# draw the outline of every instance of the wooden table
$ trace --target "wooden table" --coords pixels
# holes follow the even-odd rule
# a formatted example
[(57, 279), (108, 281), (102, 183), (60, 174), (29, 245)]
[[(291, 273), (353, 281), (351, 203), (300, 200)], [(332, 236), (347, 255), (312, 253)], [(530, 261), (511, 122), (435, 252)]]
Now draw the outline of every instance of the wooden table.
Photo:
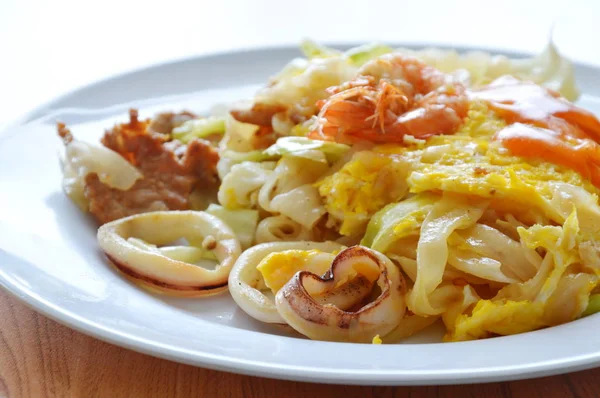
[(332, 396), (357, 397), (518, 397), (534, 398), (539, 397), (600, 397), (600, 369), (579, 372), (566, 375), (503, 383), (432, 387), (370, 387), (325, 385), (283, 381), (237, 375), (198, 368), (155, 358), (105, 343), (74, 331), (42, 316), (23, 305), (0, 288), (0, 397), (90, 397), (99, 396), (122, 397), (174, 396), (241, 397), (274, 397), (307, 396), (319, 398)]

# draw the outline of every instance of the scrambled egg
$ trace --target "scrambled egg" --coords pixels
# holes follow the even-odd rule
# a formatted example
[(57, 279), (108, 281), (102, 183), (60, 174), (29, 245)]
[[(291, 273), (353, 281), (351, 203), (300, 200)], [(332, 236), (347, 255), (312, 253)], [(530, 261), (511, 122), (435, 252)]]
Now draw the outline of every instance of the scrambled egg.
[(597, 195), (598, 189), (576, 172), (547, 162), (524, 159), (509, 155), (506, 149), (498, 142), (492, 140), (493, 135), (505, 126), (505, 122), (497, 117), (482, 104), (475, 101), (472, 105), (465, 123), (455, 135), (432, 137), (424, 148), (416, 151), (406, 150), (406, 155), (414, 159), (412, 171), (408, 178), (408, 183), (411, 193), (443, 191), (492, 199), (491, 207), (502, 212), (510, 212), (526, 222), (534, 223), (544, 217), (558, 223), (564, 222), (564, 217), (558, 216), (548, 203), (555, 194), (554, 183), (561, 182), (584, 188), (587, 192)]
[(309, 271), (317, 275), (322, 275), (328, 271), (334, 258), (334, 254), (322, 252), (318, 250), (287, 250), (285, 251), (271, 253), (262, 260), (257, 267), (264, 279), (265, 285), (272, 290), (273, 294), (278, 292), (297, 272), (303, 270)]
[(445, 337), (444, 340), (449, 341), (457, 341), (470, 340), (489, 337), (493, 334), (504, 335), (516, 334), (534, 330), (546, 325), (542, 320), (544, 311), (544, 307), (542, 303), (534, 303), (527, 301), (516, 301), (495, 302), (488, 300), (481, 300), (475, 305), (471, 316), (462, 313), (457, 319), (453, 333)]
[(324, 202), (326, 209), (335, 222), (341, 223), (339, 230), (342, 235), (350, 236), (357, 235), (363, 231), (370, 217), (387, 204), (401, 200), (408, 191), (406, 180), (409, 170), (409, 163), (400, 156), (374, 153), (369, 151), (363, 151), (355, 154), (350, 162), (346, 163), (340, 170), (316, 183), (320, 194)]
[(376, 147), (371, 151), (359, 152), (338, 171), (318, 182), (319, 191), (329, 215), (336, 222), (342, 235), (353, 236), (364, 233), (367, 220), (386, 205), (400, 201), (409, 193), (438, 192), (449, 192), (491, 199), (491, 208), (503, 213), (511, 213), (524, 222), (531, 223), (549, 220), (562, 224), (566, 215), (558, 214), (549, 203), (556, 194), (555, 183), (560, 182), (582, 187), (597, 200), (598, 189), (576, 172), (547, 162), (524, 159), (510, 155), (499, 143), (491, 140), (495, 133), (505, 127), (506, 123), (480, 102), (473, 102), (465, 122), (456, 134), (435, 136), (427, 140), (407, 140), (403, 145), (387, 144)]

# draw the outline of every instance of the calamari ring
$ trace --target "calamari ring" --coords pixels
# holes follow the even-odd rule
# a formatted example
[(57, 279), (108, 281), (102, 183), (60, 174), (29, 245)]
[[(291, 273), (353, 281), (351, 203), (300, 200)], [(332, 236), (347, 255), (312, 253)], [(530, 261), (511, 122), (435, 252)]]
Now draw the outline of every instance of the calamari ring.
[[(103, 225), (98, 229), (97, 238), (100, 246), (110, 261), (124, 274), (137, 283), (154, 291), (181, 296), (200, 296), (216, 294), (227, 289), (227, 283), (230, 270), (241, 253), (240, 243), (230, 228), (218, 218), (205, 212), (193, 211), (158, 211), (129, 216)], [(148, 251), (128, 241), (131, 236), (159, 245), (165, 245), (183, 237), (200, 241), (208, 236), (213, 243), (211, 249), (219, 263), (213, 271), (188, 263), (169, 258), (157, 251)]]
[[(375, 335), (384, 336), (395, 328), (401, 321), (406, 310), (405, 297), (406, 288), (404, 279), (398, 269), (387, 257), (380, 253), (362, 246), (352, 246), (339, 253), (334, 260), (330, 270), (323, 278), (307, 271), (300, 271), (276, 294), (276, 308), (283, 319), (295, 330), (312, 339), (317, 340), (355, 342), (371, 342)], [(382, 293), (372, 302), (355, 311), (345, 311), (331, 304), (322, 304), (313, 299), (314, 295), (335, 289), (341, 281), (341, 276), (353, 269), (369, 278), (375, 277)]]
[(336, 242), (305, 242), (278, 242), (259, 244), (245, 251), (236, 262), (229, 276), (229, 280), (230, 292), (237, 305), (250, 316), (260, 321), (267, 323), (275, 323), (284, 324), (286, 323), (279, 314), (275, 305), (273, 298), (266, 295), (256, 288), (262, 279), (262, 275), (257, 267), (262, 260), (268, 255), (272, 253), (288, 250), (311, 250), (316, 249), (325, 252), (331, 252), (345, 248)]

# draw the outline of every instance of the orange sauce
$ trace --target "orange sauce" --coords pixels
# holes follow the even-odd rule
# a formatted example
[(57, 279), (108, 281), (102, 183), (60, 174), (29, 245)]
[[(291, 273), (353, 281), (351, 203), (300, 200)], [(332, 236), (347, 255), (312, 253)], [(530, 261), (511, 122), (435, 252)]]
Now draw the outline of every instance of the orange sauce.
[(550, 90), (534, 84), (520, 81), (512, 77), (507, 76), (498, 79), (486, 87), (468, 92), (470, 98), (483, 100), (501, 117), (510, 125), (495, 134), (494, 139), (499, 140), (512, 154), (526, 158), (536, 158), (573, 169), (600, 188), (600, 121), (591, 113), (574, 105)]
[(521, 122), (555, 130), (561, 130), (569, 135), (592, 139), (600, 143), (600, 121), (590, 112), (576, 106), (563, 98), (558, 94), (533, 83), (522, 82), (512, 76), (505, 76), (496, 80), (489, 85), (478, 90), (469, 91), (469, 97), (486, 101), (492, 109), (509, 123)]
[(598, 187), (600, 187), (600, 146), (591, 140), (564, 136), (560, 133), (552, 130), (519, 123), (514, 123), (499, 131), (494, 138), (501, 141), (503, 145), (513, 154), (525, 158), (535, 158), (540, 159), (575, 170)]

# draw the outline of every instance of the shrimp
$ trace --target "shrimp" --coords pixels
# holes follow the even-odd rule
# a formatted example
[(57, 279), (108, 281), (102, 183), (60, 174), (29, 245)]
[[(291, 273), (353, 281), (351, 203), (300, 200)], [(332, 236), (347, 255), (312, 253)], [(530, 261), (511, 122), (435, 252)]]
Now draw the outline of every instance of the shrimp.
[(358, 77), (354, 80), (329, 89), (330, 96), (327, 100), (320, 103), (319, 122), (316, 129), (310, 134), (311, 138), (350, 143), (363, 140), (381, 143), (392, 142), (402, 142), (406, 135), (423, 138), (441, 134), (450, 134), (456, 131), (467, 114), (469, 105), (466, 89), (462, 84), (452, 81), (451, 77), (413, 57), (397, 54), (388, 54), (366, 64), (360, 69)]

